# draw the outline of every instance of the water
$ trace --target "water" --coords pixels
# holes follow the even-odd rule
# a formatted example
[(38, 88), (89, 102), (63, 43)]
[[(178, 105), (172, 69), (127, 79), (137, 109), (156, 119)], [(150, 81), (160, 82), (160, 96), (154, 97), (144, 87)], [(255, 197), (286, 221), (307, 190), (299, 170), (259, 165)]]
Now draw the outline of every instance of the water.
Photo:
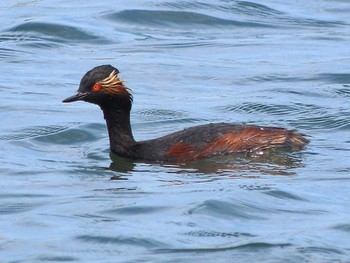
[[(350, 262), (350, 211), (349, 207), (350, 107), (349, 41), (350, 37), (349, 2), (344, 0), (294, 1), (150, 1), (97, 1), (93, 2), (59, 1), (1, 1), (0, 55), (2, 63), (0, 82), (0, 117), (2, 121), (0, 136), (1, 187), (0, 194), (0, 262), (258, 262)], [(229, 158), (221, 158), (177, 165), (136, 162), (109, 156), (107, 133), (101, 112), (96, 106), (85, 103), (62, 104), (62, 100), (74, 93), (83, 74), (93, 66), (110, 63), (120, 69), (127, 86), (133, 90), (134, 100), (132, 119), (135, 137), (140, 140), (157, 137), (186, 127), (212, 122), (234, 122), (295, 128), (310, 136), (311, 142), (304, 151), (249, 160)]]

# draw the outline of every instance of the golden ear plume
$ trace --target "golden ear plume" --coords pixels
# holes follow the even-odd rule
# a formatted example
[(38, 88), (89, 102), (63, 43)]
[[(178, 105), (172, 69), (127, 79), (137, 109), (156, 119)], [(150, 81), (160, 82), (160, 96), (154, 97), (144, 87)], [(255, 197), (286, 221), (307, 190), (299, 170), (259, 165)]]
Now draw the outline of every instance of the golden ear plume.
[(102, 88), (101, 90), (106, 93), (109, 94), (113, 95), (114, 94), (124, 94), (129, 96), (131, 101), (132, 99), (132, 95), (130, 94), (130, 90), (123, 85), (123, 82), (119, 77), (115, 70), (113, 70), (108, 77), (98, 82), (98, 84), (100, 84)]
[(124, 85), (123, 84), (123, 82), (118, 76), (118, 75), (115, 70), (113, 70), (108, 77), (100, 81), (99, 84), (104, 87), (108, 87), (111, 88)]

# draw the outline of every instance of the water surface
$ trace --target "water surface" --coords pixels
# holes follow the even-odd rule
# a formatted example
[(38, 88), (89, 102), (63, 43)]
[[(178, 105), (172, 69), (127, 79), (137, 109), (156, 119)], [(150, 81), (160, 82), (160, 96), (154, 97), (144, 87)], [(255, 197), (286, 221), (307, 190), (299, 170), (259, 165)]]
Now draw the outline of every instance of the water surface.
[[(349, 4), (346, 0), (292, 1), (285, 3), (278, 1), (131, 1), (113, 4), (104, 0), (92, 3), (80, 3), (65, 1), (8, 1), (0, 3), (3, 12), (0, 18), (0, 57), (2, 61), (0, 84), (0, 117), (2, 121), (0, 136), (1, 187), (0, 194), (0, 251), (2, 262), (233, 262), (348, 262), (350, 257), (349, 162), (350, 97), (349, 48), (350, 35)], [(186, 127), (212, 122), (231, 122), (284, 127), (299, 130), (309, 136), (311, 143), (304, 151), (250, 159), (225, 157), (185, 164), (160, 164), (135, 162), (110, 155), (105, 123), (98, 107), (86, 103), (62, 104), (61, 100), (76, 92), (81, 77), (88, 69), (101, 64), (112, 64), (118, 68), (127, 86), (133, 90), (134, 102), (132, 116), (134, 135), (139, 140), (157, 137)]]

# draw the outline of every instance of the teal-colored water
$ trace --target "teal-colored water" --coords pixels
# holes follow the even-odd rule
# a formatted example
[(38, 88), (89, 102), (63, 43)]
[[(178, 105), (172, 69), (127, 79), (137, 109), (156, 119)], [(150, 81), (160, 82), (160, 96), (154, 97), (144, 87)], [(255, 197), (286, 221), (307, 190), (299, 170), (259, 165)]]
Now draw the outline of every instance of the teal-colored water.
[[(350, 161), (350, 72), (349, 68), (350, 6), (347, 0), (295, 1), (147, 1), (97, 1), (93, 2), (69, 1), (9, 1), (1, 1), (0, 32), (0, 54), (2, 66), (0, 76), (0, 162), (1, 166), (0, 215), (0, 262), (236, 262), (350, 262)], [(139, 140), (157, 137), (186, 127), (212, 122), (231, 122), (295, 128), (310, 136), (311, 142), (305, 151), (250, 160), (222, 158), (178, 165), (144, 163), (110, 157), (105, 123), (98, 107), (86, 103), (62, 104), (61, 100), (76, 92), (81, 77), (88, 69), (101, 64), (112, 64), (118, 68), (127, 86), (133, 90), (134, 102), (132, 116), (134, 135)]]

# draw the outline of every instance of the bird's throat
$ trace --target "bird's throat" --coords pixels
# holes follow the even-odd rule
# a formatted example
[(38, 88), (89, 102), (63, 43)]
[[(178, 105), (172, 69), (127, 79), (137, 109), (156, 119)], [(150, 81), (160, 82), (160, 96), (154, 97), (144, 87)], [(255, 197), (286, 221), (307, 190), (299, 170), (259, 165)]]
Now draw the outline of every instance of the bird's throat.
[(115, 153), (121, 156), (129, 157), (132, 151), (133, 146), (135, 145), (135, 141), (132, 132), (130, 122), (130, 111), (126, 111), (122, 109), (115, 107), (101, 107), (102, 111), (103, 111), (106, 122), (109, 135), (110, 145), (111, 150)]

